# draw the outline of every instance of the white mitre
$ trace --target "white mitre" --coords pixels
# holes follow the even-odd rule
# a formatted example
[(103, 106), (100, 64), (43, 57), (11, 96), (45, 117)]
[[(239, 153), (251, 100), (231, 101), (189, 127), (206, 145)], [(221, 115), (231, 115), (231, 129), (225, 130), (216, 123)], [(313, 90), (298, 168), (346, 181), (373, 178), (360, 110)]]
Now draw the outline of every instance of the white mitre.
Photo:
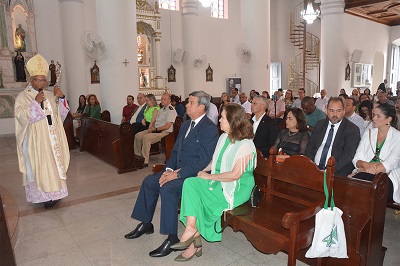
[(45, 58), (39, 54), (37, 54), (28, 61), (26, 65), (27, 71), (28, 71), (30, 76), (35, 76), (40, 75), (47, 76), (49, 69), (49, 65)]

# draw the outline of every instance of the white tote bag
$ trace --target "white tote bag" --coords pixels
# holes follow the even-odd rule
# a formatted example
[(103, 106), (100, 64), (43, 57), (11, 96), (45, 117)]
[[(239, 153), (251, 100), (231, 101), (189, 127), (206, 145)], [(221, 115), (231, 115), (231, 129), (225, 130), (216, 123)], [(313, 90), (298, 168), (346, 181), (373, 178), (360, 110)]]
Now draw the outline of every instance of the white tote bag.
[(324, 176), (324, 189), (326, 200), (323, 208), (316, 214), (315, 229), (312, 245), (305, 255), (305, 257), (310, 258), (325, 257), (348, 258), (347, 253), (346, 237), (345, 234), (344, 225), (341, 217), (343, 212), (339, 208), (335, 207), (333, 196), (333, 187), (332, 189), (331, 206), (328, 208), (328, 201), (329, 195), (326, 180), (326, 170)]

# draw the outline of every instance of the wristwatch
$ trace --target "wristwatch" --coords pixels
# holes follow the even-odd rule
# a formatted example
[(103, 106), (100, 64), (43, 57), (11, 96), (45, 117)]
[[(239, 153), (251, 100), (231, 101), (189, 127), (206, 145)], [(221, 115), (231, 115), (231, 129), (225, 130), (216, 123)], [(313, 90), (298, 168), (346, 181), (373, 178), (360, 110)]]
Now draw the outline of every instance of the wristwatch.
[(177, 178), (181, 178), (181, 176), (179, 172), (177, 174)]

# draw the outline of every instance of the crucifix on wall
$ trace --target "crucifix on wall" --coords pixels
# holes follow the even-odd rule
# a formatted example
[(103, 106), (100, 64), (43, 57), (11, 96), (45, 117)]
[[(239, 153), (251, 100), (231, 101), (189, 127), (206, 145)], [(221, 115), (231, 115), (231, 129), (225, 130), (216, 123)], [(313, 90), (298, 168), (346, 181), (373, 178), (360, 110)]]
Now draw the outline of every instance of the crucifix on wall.
[(121, 63), (125, 64), (126, 67), (129, 62), (130, 64), (129, 60), (128, 62), (126, 58), (124, 62)]

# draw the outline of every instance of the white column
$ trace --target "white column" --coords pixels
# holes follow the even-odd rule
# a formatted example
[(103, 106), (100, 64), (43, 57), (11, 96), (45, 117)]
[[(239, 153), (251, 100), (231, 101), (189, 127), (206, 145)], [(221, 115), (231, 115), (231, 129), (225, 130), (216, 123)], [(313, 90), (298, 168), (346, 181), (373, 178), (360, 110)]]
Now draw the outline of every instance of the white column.
[[(60, 62), (62, 66), (62, 79), (65, 79), (67, 86), (68, 98), (72, 110), (76, 110), (79, 95), (86, 94), (86, 80), (85, 73), (90, 70), (85, 68), (85, 55), (81, 46), (80, 38), (83, 32), (84, 19), (83, 18), (83, 0), (60, 0), (62, 37), (64, 57), (65, 62), (64, 65)], [(65, 92), (64, 88), (61, 89)]]
[(346, 63), (346, 52), (344, 48), (343, 30), (344, 24), (344, 7), (345, 5), (344, 0), (321, 0), (321, 16), (322, 14), (321, 24), (321, 89), (326, 89), (329, 96), (338, 95), (344, 78)]
[[(182, 8), (183, 42), (183, 49), (187, 52), (185, 61), (184, 66), (184, 95), (188, 95), (193, 91), (197, 89), (198, 84), (196, 81), (196, 77), (199, 75), (193, 65), (194, 59), (200, 56), (198, 53), (199, 51), (198, 23), (198, 7), (199, 3), (195, 0), (182, 0), (181, 6)], [(200, 73), (203, 74), (203, 72)]]
[[(102, 96), (102, 103), (101, 101), (102, 110), (108, 109), (111, 114), (111, 122), (120, 124), (122, 114), (122, 109), (126, 102), (126, 96), (130, 94), (136, 96), (139, 90), (138, 69), (136, 53), (137, 49), (137, 45), (136, 38), (137, 34), (136, 21), (136, 2), (132, 0), (118, 0), (118, 3), (112, 3), (108, 0), (96, 0), (97, 25), (98, 33), (105, 45), (105, 53), (98, 63), (100, 70), (100, 85)], [(130, 62), (126, 66), (122, 63), (126, 60)]]
[(165, 84), (163, 77), (162, 78), (161, 63), (161, 33), (157, 31), (158, 32), (154, 32), (153, 37), (155, 46), (154, 60), (156, 77), (155, 78), (155, 88), (158, 89), (163, 89), (165, 85), (164, 82)]
[(10, 54), (14, 54), (15, 49), (14, 44), (13, 38), (12, 23), (11, 13), (9, 9), (7, 9), (6, 12), (6, 26), (7, 30), (8, 44), (9, 52)]
[(32, 52), (32, 56), (33, 55), (37, 53), (37, 46), (35, 28), (35, 24), (34, 15), (33, 11), (29, 11), (27, 15), (28, 33), (30, 40), (30, 51)]
[(242, 76), (242, 90), (248, 94), (251, 89), (255, 89), (259, 91), (270, 90), (270, 71), (268, 65), (270, 65), (270, 49), (271, 45), (270, 40), (270, 0), (254, 0), (250, 1), (246, 0), (241, 0), (241, 20), (243, 39), (238, 42), (243, 42), (250, 48), (252, 55), (250, 62), (241, 62), (240, 65)]

